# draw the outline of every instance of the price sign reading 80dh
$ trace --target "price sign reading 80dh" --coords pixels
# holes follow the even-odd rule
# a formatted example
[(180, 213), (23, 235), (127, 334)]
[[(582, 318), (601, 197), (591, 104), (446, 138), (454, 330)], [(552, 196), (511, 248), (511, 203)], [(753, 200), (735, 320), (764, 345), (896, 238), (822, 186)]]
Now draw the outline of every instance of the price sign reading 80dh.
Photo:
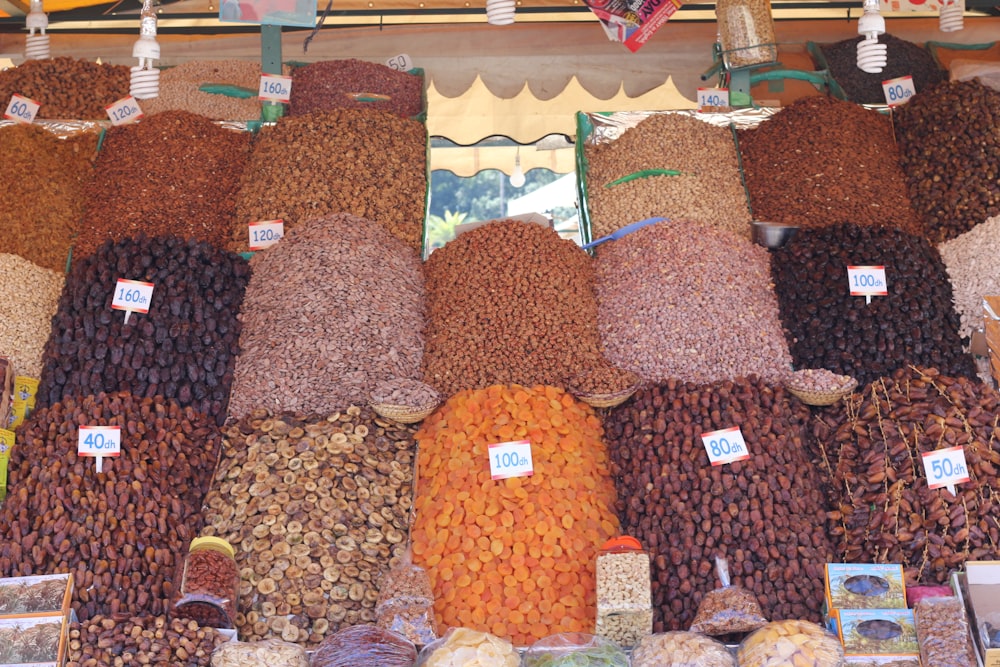
[(739, 427), (729, 428), (701, 434), (702, 439), (710, 461), (713, 466), (721, 465), (747, 459), (750, 457), (743, 435)]

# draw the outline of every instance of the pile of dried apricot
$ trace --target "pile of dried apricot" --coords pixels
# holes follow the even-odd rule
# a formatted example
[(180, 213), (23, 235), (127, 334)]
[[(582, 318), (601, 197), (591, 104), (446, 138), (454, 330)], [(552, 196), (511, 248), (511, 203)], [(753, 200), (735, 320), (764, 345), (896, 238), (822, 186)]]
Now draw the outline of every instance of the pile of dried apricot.
[[(618, 533), (619, 523), (613, 510), (615, 497), (601, 423), (592, 410), (562, 390), (548, 386), (495, 385), (484, 389), (460, 392), (426, 420), (417, 435), (419, 449), (414, 524), (411, 533), (414, 562), (427, 569), (435, 595), (435, 613), (439, 628), (464, 627), (492, 633), (523, 646), (556, 632), (593, 631), (596, 610), (594, 562), (601, 544)], [(531, 443), (532, 476), (492, 479), (488, 445), (527, 439)]]

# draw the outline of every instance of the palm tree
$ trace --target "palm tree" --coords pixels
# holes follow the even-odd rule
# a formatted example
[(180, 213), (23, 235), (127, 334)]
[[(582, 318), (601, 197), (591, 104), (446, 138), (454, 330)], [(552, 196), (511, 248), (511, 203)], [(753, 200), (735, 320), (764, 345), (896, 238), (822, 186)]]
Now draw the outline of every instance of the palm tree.
[(446, 209), (443, 217), (435, 215), (428, 215), (425, 225), (425, 255), (429, 255), (435, 249), (442, 246), (455, 236), (455, 227), (463, 223), (468, 216), (468, 212), (454, 213)]

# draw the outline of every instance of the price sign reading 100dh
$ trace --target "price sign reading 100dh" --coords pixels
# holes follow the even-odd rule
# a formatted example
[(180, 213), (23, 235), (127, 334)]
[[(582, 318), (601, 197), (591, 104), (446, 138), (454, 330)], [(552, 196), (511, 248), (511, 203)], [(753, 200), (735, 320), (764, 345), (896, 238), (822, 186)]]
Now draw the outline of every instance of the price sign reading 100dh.
[(491, 444), (488, 449), (491, 476), (493, 480), (498, 480), (512, 477), (527, 476), (533, 475), (533, 466), (530, 441), (522, 440), (510, 442)]

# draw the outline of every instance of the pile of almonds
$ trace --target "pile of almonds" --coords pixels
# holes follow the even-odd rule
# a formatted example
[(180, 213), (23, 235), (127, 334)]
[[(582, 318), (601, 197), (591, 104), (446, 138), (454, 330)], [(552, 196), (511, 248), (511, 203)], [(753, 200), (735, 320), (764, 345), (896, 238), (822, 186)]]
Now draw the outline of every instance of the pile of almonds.
[(226, 121), (259, 119), (261, 111), (261, 104), (256, 95), (249, 97), (235, 97), (224, 94), (200, 90), (202, 85), (229, 86), (256, 91), (259, 87), (261, 76), (261, 67), (258, 62), (234, 60), (194, 60), (165, 69), (161, 72), (159, 96), (139, 101), (143, 114), (152, 115), (170, 110), (182, 110), (212, 119)]
[(49, 335), (51, 324), (64, 283), (64, 274), (40, 267), (16, 255), (0, 254), (0, 354), (11, 358), (16, 374), (37, 379), (40, 375), (43, 347)]

